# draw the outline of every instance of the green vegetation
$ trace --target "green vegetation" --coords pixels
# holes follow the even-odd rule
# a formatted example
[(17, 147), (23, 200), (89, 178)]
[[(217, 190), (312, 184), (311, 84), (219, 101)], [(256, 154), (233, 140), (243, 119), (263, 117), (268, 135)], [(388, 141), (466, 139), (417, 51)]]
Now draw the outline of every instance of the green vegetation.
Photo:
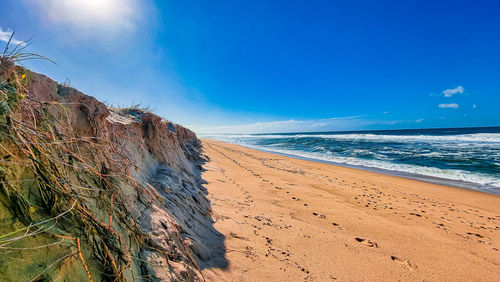
[[(29, 278), (32, 282), (54, 277), (56, 268), (60, 269), (77, 261), (82, 265), (79, 269), (90, 280), (122, 280), (124, 272), (131, 264), (130, 246), (132, 241), (140, 240), (140, 230), (125, 216), (124, 207), (115, 200), (120, 194), (119, 185), (126, 185), (128, 175), (109, 175), (105, 161), (97, 157), (110, 148), (107, 141), (94, 138), (77, 138), (72, 135), (71, 125), (65, 105), (55, 102), (31, 100), (26, 90), (30, 82), (30, 73), (27, 69), (14, 65), (28, 59), (48, 59), (38, 54), (23, 53), (28, 43), (9, 51), (8, 43), (0, 57), (0, 250), (1, 277)], [(90, 124), (95, 125), (91, 115), (87, 115)]]
[(11, 35), (0, 57), (0, 62), (3, 66), (10, 67), (14, 64), (18, 64), (23, 65), (23, 62), (27, 60), (34, 60), (39, 59), (49, 61), (55, 64), (55, 62), (48, 58), (39, 54), (35, 53), (27, 52), (27, 48), (31, 45), (31, 38), (26, 41), (22, 42), (18, 44), (12, 49), (10, 48), (10, 44), (14, 36), (15, 30)]

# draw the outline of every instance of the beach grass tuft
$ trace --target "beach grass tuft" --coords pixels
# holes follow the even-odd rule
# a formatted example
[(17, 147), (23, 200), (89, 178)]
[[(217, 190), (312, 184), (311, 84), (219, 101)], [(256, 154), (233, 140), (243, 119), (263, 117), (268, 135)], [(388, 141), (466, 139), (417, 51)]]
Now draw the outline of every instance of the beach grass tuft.
[[(0, 58), (0, 160), (0, 199), (9, 210), (0, 212), (10, 213), (15, 223), (11, 228), (0, 228), (0, 253), (15, 245), (22, 249), (42, 247), (32, 245), (35, 236), (44, 236), (49, 243), (45, 245), (53, 247), (60, 237), (70, 238), (73, 243), (64, 245), (70, 252), (78, 247), (77, 256), (67, 257), (79, 259), (83, 265), (87, 276), (91, 280), (91, 271), (98, 269), (110, 280), (121, 280), (123, 273), (131, 263), (129, 248), (122, 237), (124, 233), (136, 238), (141, 236), (139, 228), (129, 225), (123, 205), (113, 202), (114, 197), (118, 197), (120, 184), (127, 181), (127, 175), (109, 175), (105, 164), (90, 156), (88, 152), (97, 153), (107, 149), (109, 145), (106, 140), (90, 139), (80, 139), (62, 132), (58, 128), (71, 128), (69, 120), (59, 118), (67, 111), (64, 105), (56, 102), (48, 103), (31, 100), (26, 90), (29, 83), (30, 71), (23, 67), (15, 65), (30, 59), (43, 59), (54, 62), (38, 54), (24, 52), (30, 41), (9, 50), (9, 40)], [(84, 256), (92, 256), (98, 260), (100, 265), (86, 263)], [(150, 108), (135, 106), (126, 111), (146, 111)], [(22, 114), (17, 111), (22, 106)], [(95, 211), (104, 211), (96, 215)]]

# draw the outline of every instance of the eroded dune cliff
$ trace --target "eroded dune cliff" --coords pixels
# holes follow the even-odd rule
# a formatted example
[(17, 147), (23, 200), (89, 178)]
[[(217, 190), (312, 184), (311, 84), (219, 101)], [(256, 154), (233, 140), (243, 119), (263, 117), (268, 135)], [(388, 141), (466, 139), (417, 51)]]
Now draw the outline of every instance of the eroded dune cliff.
[(207, 267), (227, 267), (224, 255), (224, 237), (213, 228), (209, 204), (200, 174), (204, 159), (201, 153), (201, 144), (194, 133), (184, 127), (165, 121), (151, 113), (135, 109), (109, 109), (101, 102), (70, 87), (58, 83), (45, 76), (3, 62), (0, 68), (1, 113), (0, 120), (0, 275), (3, 280), (11, 281), (59, 279), (77, 281), (126, 280), (130, 281), (203, 280), (200, 269)]

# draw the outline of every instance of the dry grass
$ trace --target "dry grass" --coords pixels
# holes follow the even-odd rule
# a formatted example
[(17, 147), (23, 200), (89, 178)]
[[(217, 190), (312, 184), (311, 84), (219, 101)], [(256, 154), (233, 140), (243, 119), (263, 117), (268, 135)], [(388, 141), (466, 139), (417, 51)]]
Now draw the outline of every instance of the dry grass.
[[(68, 120), (58, 120), (50, 113), (66, 111), (64, 105), (56, 103), (43, 103), (31, 101), (26, 92), (27, 76), (30, 72), (13, 64), (31, 58), (46, 58), (29, 53), (22, 53), (26, 46), (17, 46), (11, 51), (6, 46), (0, 60), (0, 198), (15, 219), (25, 226), (0, 235), (0, 253), (4, 250), (32, 250), (61, 245), (62, 241), (56, 236), (64, 236), (78, 239), (65, 245), (68, 249), (79, 248), (77, 253), (90, 281), (92, 276), (81, 249), (91, 250), (90, 255), (101, 262), (103, 275), (113, 280), (120, 280), (124, 271), (131, 264), (131, 256), (127, 245), (116, 228), (123, 230), (125, 226), (130, 234), (139, 233), (134, 227), (127, 227), (124, 223), (128, 222), (122, 207), (112, 202), (121, 182), (127, 181), (126, 177), (118, 175), (108, 175), (105, 168), (96, 163), (91, 153), (110, 149), (106, 141), (81, 139), (62, 133), (57, 129), (71, 126)], [(23, 241), (30, 237), (42, 234), (53, 238), (53, 243), (37, 246), (25, 246)], [(98, 206), (108, 208), (109, 224), (105, 223), (91, 212)], [(72, 259), (75, 252), (69, 252), (32, 279), (38, 279), (45, 272), (56, 265), (64, 263)], [(32, 120), (27, 120), (17, 110), (22, 105), (24, 115), (31, 112)], [(103, 197), (103, 193), (114, 196)], [(79, 238), (85, 238), (81, 243)], [(21, 247), (12, 247), (14, 244)]]

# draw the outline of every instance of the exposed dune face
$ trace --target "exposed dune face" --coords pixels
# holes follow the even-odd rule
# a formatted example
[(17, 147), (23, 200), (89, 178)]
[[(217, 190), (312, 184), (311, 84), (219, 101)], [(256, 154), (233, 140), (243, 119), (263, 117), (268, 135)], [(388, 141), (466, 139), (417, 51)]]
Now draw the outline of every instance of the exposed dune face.
[[(2, 184), (0, 195), (0, 280), (25, 281), (33, 279), (84, 281), (91, 277), (94, 281), (119, 279), (134, 281), (142, 279), (156, 281), (184, 280), (188, 281), (203, 280), (199, 267), (225, 267), (223, 236), (213, 228), (209, 202), (202, 184), (201, 167), (204, 161), (200, 154), (201, 144), (194, 133), (184, 127), (170, 123), (153, 114), (138, 110), (131, 114), (109, 109), (101, 102), (72, 88), (57, 83), (46, 76), (27, 71), (25, 77), (20, 74), (26, 71), (18, 68), (17, 72), (1, 70), (1, 80), (19, 84), (15, 97), (23, 97), (16, 106), (1, 117), (2, 138), (0, 152)], [(10, 235), (4, 235), (17, 230), (23, 230)], [(39, 224), (32, 228), (26, 228), (33, 224)]]
[(216, 220), (215, 228), (226, 236), (227, 259), (230, 266), (226, 269), (206, 269), (202, 272), (209, 281), (299, 281), (303, 280), (326, 281), (500, 281), (500, 200), (499, 196), (330, 165), (294, 159), (256, 151), (235, 145), (203, 139), (204, 151), (209, 159), (203, 173)]

